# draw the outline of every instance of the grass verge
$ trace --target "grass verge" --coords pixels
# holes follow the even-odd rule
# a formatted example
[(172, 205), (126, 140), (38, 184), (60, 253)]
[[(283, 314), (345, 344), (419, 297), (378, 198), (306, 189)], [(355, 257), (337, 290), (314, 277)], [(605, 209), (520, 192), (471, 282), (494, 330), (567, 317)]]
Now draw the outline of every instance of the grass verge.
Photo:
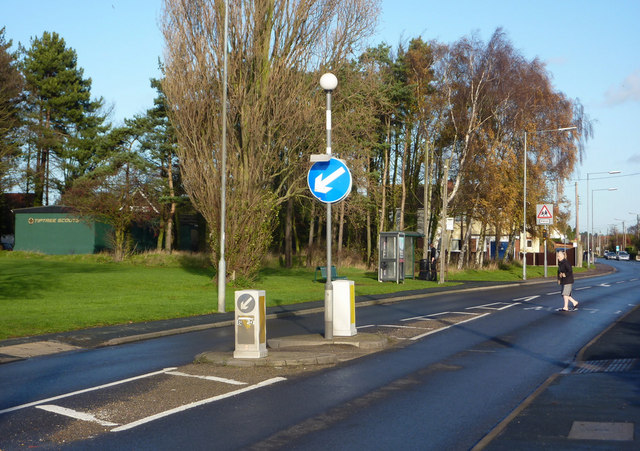
[[(215, 313), (217, 306), (217, 284), (214, 271), (207, 258), (188, 254), (144, 254), (120, 263), (115, 263), (106, 255), (90, 255), (55, 256), (21, 252), (0, 251), (0, 339), (67, 331), (99, 326), (131, 323)], [(226, 311), (234, 311), (234, 290), (253, 288), (266, 290), (268, 307), (322, 300), (324, 296), (324, 283), (313, 282), (315, 268), (298, 268), (288, 269), (268, 267), (261, 271), (256, 281), (250, 284), (237, 281), (226, 285)], [(378, 283), (376, 272), (355, 268), (339, 268), (339, 274), (355, 282), (355, 296), (382, 294), (435, 287), (437, 283), (408, 278), (404, 284)], [(515, 281), (521, 279), (522, 268), (515, 265), (501, 270), (484, 271), (472, 270), (457, 272), (452, 270), (448, 275), (446, 285), (456, 285), (455, 280), (474, 280)], [(540, 277), (542, 268), (527, 267), (528, 278)], [(549, 275), (555, 275), (555, 268), (549, 267)]]

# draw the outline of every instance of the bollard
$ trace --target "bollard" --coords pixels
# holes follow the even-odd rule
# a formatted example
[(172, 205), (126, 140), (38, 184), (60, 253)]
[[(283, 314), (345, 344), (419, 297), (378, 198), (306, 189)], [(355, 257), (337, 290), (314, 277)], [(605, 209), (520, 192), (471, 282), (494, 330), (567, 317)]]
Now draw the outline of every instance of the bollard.
[(244, 290), (235, 292), (235, 345), (234, 358), (259, 358), (267, 356), (266, 341), (266, 295), (264, 290)]
[(353, 336), (357, 334), (355, 322), (355, 288), (354, 281), (348, 280), (337, 280), (332, 282), (333, 290), (333, 336)]

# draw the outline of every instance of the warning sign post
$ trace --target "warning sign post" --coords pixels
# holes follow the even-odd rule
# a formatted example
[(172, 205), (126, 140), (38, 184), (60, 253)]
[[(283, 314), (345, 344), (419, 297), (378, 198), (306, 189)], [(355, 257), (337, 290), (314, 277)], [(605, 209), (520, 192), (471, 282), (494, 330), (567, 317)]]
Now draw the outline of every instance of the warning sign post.
[(537, 225), (553, 225), (553, 218), (554, 204), (536, 204), (536, 217)]

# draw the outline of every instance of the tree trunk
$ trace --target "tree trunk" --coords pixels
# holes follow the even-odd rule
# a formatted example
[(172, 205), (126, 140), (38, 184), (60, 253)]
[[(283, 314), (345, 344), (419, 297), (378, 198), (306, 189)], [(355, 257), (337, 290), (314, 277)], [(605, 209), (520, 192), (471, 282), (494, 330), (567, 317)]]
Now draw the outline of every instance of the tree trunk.
[(286, 208), (285, 231), (284, 246), (285, 256), (285, 268), (292, 268), (292, 232), (293, 210), (293, 198), (289, 197), (287, 200)]
[(315, 215), (315, 208), (316, 204), (314, 200), (312, 200), (311, 203), (310, 224), (309, 229), (309, 235), (307, 249), (307, 254), (306, 263), (307, 267), (311, 267), (313, 254), (314, 244), (314, 237)]

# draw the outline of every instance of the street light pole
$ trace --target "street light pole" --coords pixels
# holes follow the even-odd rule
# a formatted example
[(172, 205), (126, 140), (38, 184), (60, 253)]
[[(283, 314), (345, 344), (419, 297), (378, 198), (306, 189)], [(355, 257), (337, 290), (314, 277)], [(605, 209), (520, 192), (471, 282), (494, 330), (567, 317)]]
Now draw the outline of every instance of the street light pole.
[(226, 139), (227, 93), (227, 60), (228, 38), (228, 0), (225, 0), (224, 37), (223, 78), (222, 128), (222, 140), (221, 149), (222, 153), (220, 174), (221, 176), (221, 199), (220, 222), (220, 258), (218, 268), (218, 313), (225, 313), (226, 270), (225, 253), (225, 233), (226, 211)]
[[(331, 267), (332, 263), (331, 259), (332, 249), (332, 214), (331, 203), (327, 202), (326, 235), (327, 261), (326, 273), (325, 294), (324, 301), (325, 339), (333, 339), (333, 292), (331, 274)], [(331, 73), (324, 73), (320, 79), (320, 84), (326, 93), (326, 139), (327, 143), (326, 154), (330, 157), (332, 153), (331, 144), (331, 95), (333, 90), (337, 87), (338, 81), (335, 75)]]
[[(597, 191), (615, 191), (618, 189), (614, 187), (610, 188), (604, 189), (596, 189), (591, 191), (591, 236), (593, 236), (593, 230), (594, 226), (593, 215), (594, 211), (593, 204), (594, 195), (592, 194)], [(589, 259), (589, 248), (587, 249), (588, 255), (588, 261)], [(588, 234), (588, 239), (589, 237), (589, 229), (587, 230)], [(595, 265), (595, 261), (594, 259), (594, 263)]]
[[(593, 227), (593, 222), (590, 229), (588, 223), (587, 226), (587, 268), (590, 268), (591, 256), (591, 244), (590, 231), (591, 229), (591, 235), (593, 235), (592, 231)], [(618, 174), (622, 171), (614, 170), (613, 171), (595, 172), (587, 173), (587, 195), (589, 192), (589, 176), (593, 174), (593, 175), (600, 174)], [(589, 204), (587, 201), (587, 221), (589, 221)]]
[[(522, 245), (523, 252), (523, 280), (526, 280), (526, 248), (527, 240), (526, 227), (527, 183), (527, 130), (524, 133), (524, 159), (523, 196), (523, 247)], [(576, 125), (569, 127), (564, 127), (555, 129), (537, 130), (532, 131), (531, 133), (538, 133), (555, 132), (573, 130), (577, 129)], [(546, 247), (545, 249), (545, 256), (546, 254)]]

